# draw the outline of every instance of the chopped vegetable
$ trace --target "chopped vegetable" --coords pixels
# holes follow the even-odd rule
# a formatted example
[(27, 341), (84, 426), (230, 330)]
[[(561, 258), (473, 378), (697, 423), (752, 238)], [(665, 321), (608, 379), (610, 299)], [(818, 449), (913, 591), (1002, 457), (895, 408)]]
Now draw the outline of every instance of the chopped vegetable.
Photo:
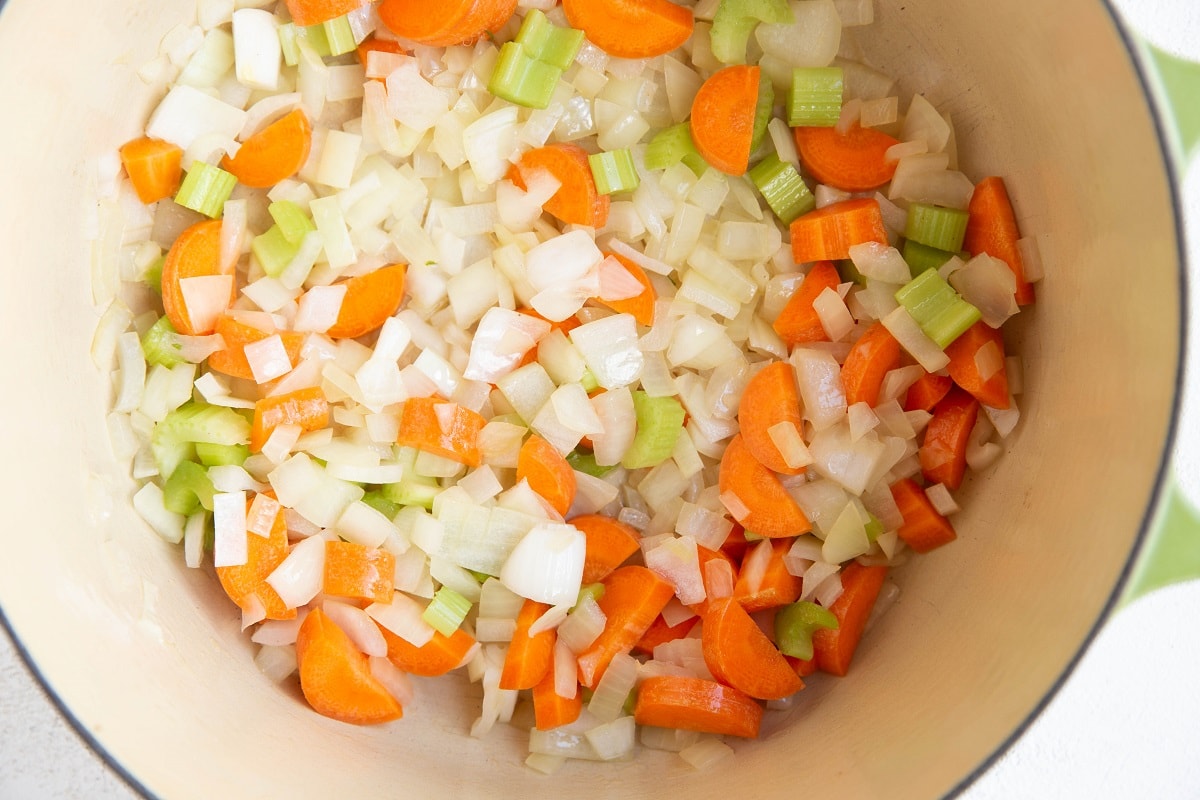
[(693, 101), (690, 128), (693, 143), (703, 160), (714, 168), (729, 175), (741, 175), (747, 172), (753, 141), (761, 71), (758, 67), (742, 66), (730, 66), (716, 72), (704, 82)]
[(589, 41), (611, 56), (629, 59), (649, 58), (667, 53), (680, 46), (691, 37), (694, 25), (692, 9), (677, 5), (667, 0), (564, 0), (562, 7), (571, 26), (583, 30)]
[(844, 132), (833, 126), (801, 126), (793, 130), (799, 156), (808, 172), (821, 183), (849, 192), (867, 191), (888, 183), (895, 174), (897, 163), (888, 159), (888, 150), (901, 143), (894, 138), (872, 128), (863, 127), (856, 123)]
[(793, 69), (791, 88), (787, 98), (788, 124), (794, 127), (831, 127), (837, 124), (842, 112), (844, 79), (841, 67), (807, 67)]
[(120, 150), (121, 161), (141, 202), (150, 204), (174, 195), (181, 184), (183, 149), (171, 143), (146, 137), (141, 137), (125, 144)]
[(934, 270), (927, 270), (897, 291), (895, 297), (898, 303), (905, 308), (927, 336), (943, 349), (981, 319), (979, 310), (967, 302)]

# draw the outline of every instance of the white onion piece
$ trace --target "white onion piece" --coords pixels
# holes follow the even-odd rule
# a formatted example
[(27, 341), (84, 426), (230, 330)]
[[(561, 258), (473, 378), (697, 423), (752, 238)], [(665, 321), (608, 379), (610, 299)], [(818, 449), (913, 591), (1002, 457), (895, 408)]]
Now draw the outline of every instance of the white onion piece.
[(525, 256), (526, 273), (531, 286), (538, 291), (583, 280), (599, 266), (604, 257), (591, 236), (585, 230), (573, 230), (544, 242), (529, 250)]
[(293, 646), (281, 646), (265, 645), (259, 649), (254, 659), (255, 664), (264, 675), (273, 681), (280, 682), (287, 678), (294, 673), (297, 667), (296, 651)]
[(928, 153), (940, 153), (944, 151), (950, 138), (951, 130), (946, 121), (931, 103), (922, 94), (914, 94), (905, 117), (900, 139), (909, 142), (923, 142)]
[(234, 285), (234, 277), (228, 274), (199, 276), (183, 278), (179, 281), (180, 288), (189, 319), (194, 330), (203, 334), (213, 333), (218, 318), (230, 304)]
[(377, 625), (365, 611), (343, 602), (326, 599), (320, 604), (323, 611), (337, 627), (345, 633), (359, 650), (369, 656), (382, 657), (387, 655), (387, 644)]
[(184, 537), (185, 517), (168, 510), (164, 507), (162, 489), (156, 484), (148, 481), (133, 496), (132, 501), (134, 508), (142, 518), (163, 539), (172, 544), (178, 544)]
[(852, 441), (857, 441), (867, 433), (875, 429), (881, 423), (878, 417), (867, 402), (859, 402), (850, 406), (847, 411), (848, 424)]
[(848, 425), (843, 423), (818, 431), (809, 446), (814, 459), (812, 467), (818, 474), (836, 481), (854, 495), (860, 495), (865, 491), (876, 468), (886, 451), (885, 445), (872, 433), (865, 435), (857, 441), (852, 441)]
[(297, 608), (309, 602), (323, 589), (326, 542), (321, 536), (315, 536), (302, 540), (294, 545), (290, 553), (265, 580), (273, 588), (288, 608)]
[(900, 285), (908, 283), (912, 278), (909, 266), (897, 249), (877, 242), (870, 242), (854, 245), (849, 248), (849, 254), (856, 267), (865, 277), (887, 283)]
[(223, 207), (223, 213), (221, 221), (220, 238), (219, 272), (223, 274), (232, 274), (241, 255), (247, 227), (247, 201), (243, 199), (226, 201)]
[(298, 93), (291, 93), (270, 95), (257, 102), (247, 110), (243, 126), (239, 136), (243, 141), (256, 133), (272, 121), (290, 112), (300, 105), (302, 96)]
[(147, 371), (147, 366), (138, 334), (134, 330), (120, 334), (117, 340), (117, 351), (119, 382), (117, 396), (112, 409), (116, 413), (129, 413), (138, 408), (142, 403)]
[(529, 599), (552, 605), (573, 603), (578, 594), (582, 580), (586, 543), (584, 535), (573, 526), (547, 523), (537, 525), (522, 538), (504, 563), (499, 576), (502, 582), (513, 592)]
[(274, 14), (263, 9), (243, 8), (232, 13), (232, 25), (237, 81), (252, 88), (273, 91), (277, 89), (282, 63), (282, 51), (278, 32), (279, 24)]
[(928, 372), (937, 372), (949, 365), (949, 358), (940, 347), (923, 332), (916, 321), (903, 307), (899, 306), (880, 321), (884, 326), (908, 353)]
[(175, 85), (152, 114), (146, 128), (147, 136), (168, 141), (186, 150), (200, 137), (209, 134), (216, 134), (231, 140), (236, 139), (245, 124), (246, 112), (190, 86)]
[(840, 366), (833, 355), (810, 348), (798, 347), (793, 351), (791, 360), (796, 372), (796, 378), (803, 403), (805, 416), (819, 430), (830, 427), (844, 418), (847, 406), (845, 392), (842, 386)]
[[(579, 688), (577, 658), (570, 648), (563, 641), (555, 641), (553, 664), (555, 693), (565, 699), (574, 699)], [(533, 740), (531, 735), (531, 749), (533, 749)]]
[(793, 422), (785, 421), (772, 426), (767, 431), (772, 442), (779, 451), (786, 465), (792, 469), (799, 469), (812, 463), (812, 456), (799, 431)]
[(827, 287), (813, 300), (813, 308), (816, 312), (823, 328), (831, 342), (841, 342), (854, 328), (854, 320), (840, 294), (836, 291)]
[(637, 278), (632, 275), (617, 258), (609, 256), (602, 261), (599, 268), (599, 284), (600, 288), (598, 296), (602, 301), (613, 302), (631, 299), (639, 296), (645, 292), (645, 288)]
[(1007, 438), (1015, 428), (1020, 418), (1020, 412), (1015, 400), (1010, 396), (1009, 409), (999, 409), (984, 405), (982, 407), (987, 417), (1002, 438)]
[(696, 541), (687, 535), (667, 541), (644, 554), (646, 566), (672, 584), (682, 604), (689, 605), (701, 602), (705, 599), (706, 593), (700, 568)]
[(602, 466), (612, 466), (619, 463), (631, 445), (636, 434), (635, 416), (632, 395), (627, 387), (619, 387), (598, 395), (591, 399), (591, 404), (601, 424), (602, 431), (592, 436), (593, 450), (597, 463)]
[(871, 543), (866, 533), (862, 518), (853, 503), (848, 503), (832, 525), (822, 547), (822, 560), (829, 563), (841, 563), (866, 553), (871, 548)]
[(418, 134), (433, 128), (440, 117), (449, 110), (449, 103), (445, 93), (428, 82), (421, 74), (417, 59), (405, 56), (399, 67), (386, 78), (387, 100), (387, 110), (392, 118)]
[(381, 683), (388, 692), (403, 706), (411, 703), (415, 696), (415, 691), (410, 677), (385, 657), (371, 655), (368, 664), (372, 676)]
[(570, 332), (570, 338), (584, 358), (600, 386), (609, 390), (630, 385), (640, 377), (645, 360), (638, 347), (637, 326), (636, 321), (631, 314), (617, 314), (582, 325)]
[(262, 384), (289, 373), (293, 367), (288, 353), (279, 334), (274, 335), (246, 344), (243, 349), (256, 383)]
[(245, 565), (248, 553), (246, 522), (246, 496), (243, 491), (224, 493), (216, 493), (213, 498), (214, 539), (213, 558), (215, 567), (229, 567)]
[(842, 24), (833, 0), (805, 0), (789, 3), (794, 17), (794, 22), (789, 24), (758, 24), (755, 34), (758, 42), (765, 53), (780, 59), (794, 67), (822, 67), (830, 65), (836, 56), (841, 42)]
[(555, 195), (561, 186), (561, 182), (548, 170), (540, 169), (523, 170), (520, 175), (526, 187), (524, 192), (508, 181), (502, 181), (497, 184), (497, 207), (501, 222), (513, 230), (528, 230), (542, 214), (544, 205)]
[(603, 630), (607, 619), (605, 614), (589, 593), (580, 601), (557, 629), (557, 641), (563, 644), (574, 653), (581, 653), (590, 647)]
[(734, 755), (734, 749), (716, 737), (704, 737), (699, 741), (679, 751), (680, 758), (697, 770), (705, 770)]
[(464, 374), (465, 378), (493, 383), (513, 370), (529, 350), (551, 330), (550, 324), (533, 316), (498, 307), (494, 307), (487, 311), (479, 323), (471, 345), (468, 366)]
[(623, 716), (588, 730), (584, 735), (599, 760), (610, 761), (633, 755), (636, 744), (637, 727), (633, 716)]
[(513, 105), (508, 105), (481, 117), (466, 127), (463, 134), (464, 149), (472, 171), (480, 184), (489, 185), (503, 179), (510, 165), (510, 160), (517, 151), (518, 119), (518, 108)]
[(627, 653), (618, 653), (611, 661), (596, 686), (587, 708), (597, 719), (607, 722), (614, 720), (621, 716), (625, 702), (635, 685), (638, 675), (638, 661)]
[(435, 630), (422, 617), (425, 608), (419, 603), (401, 592), (396, 592), (389, 603), (373, 603), (365, 609), (365, 613), (377, 623), (415, 647), (422, 647), (433, 637)]
[(933, 505), (936, 511), (944, 516), (949, 516), (961, 510), (959, 506), (953, 498), (948, 488), (941, 482), (925, 488), (925, 493), (927, 497)]
[(1008, 319), (1019, 311), (1015, 298), (1016, 284), (1013, 272), (1004, 261), (981, 253), (972, 259), (963, 267), (950, 276), (949, 281), (965, 300), (980, 310), (984, 322), (992, 328), (1000, 328)]
[(331, 527), (350, 504), (362, 498), (364, 491), (360, 486), (332, 477), (306, 454), (301, 453), (293, 456), (274, 469), (268, 477), (277, 497), (282, 504), (295, 510), (316, 525), (323, 527)]

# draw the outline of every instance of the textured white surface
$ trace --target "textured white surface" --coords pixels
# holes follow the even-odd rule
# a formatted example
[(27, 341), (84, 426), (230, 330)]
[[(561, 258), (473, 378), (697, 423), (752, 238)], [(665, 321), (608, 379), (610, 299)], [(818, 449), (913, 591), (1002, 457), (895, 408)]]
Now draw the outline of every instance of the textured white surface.
[[(1120, 613), (1106, 626), (1063, 689), (1017, 744), (962, 796), (967, 800), (994, 800), (1056, 798), (1200, 798), (1200, 693), (1196, 686), (1196, 665), (1200, 663), (1200, 626), (1194, 623), (1200, 604), (1200, 581), (1155, 593)], [(0, 634), (0, 800), (33, 800), (43, 798), (87, 798), (91, 800), (126, 800), (136, 795), (83, 744), (38, 688), (6, 638)], [(1137, 29), (1162, 48), (1200, 60), (1200, 7), (1192, 0), (1114, 0)], [(1191, 390), (1180, 431), (1180, 442), (1200, 442), (1200, 347), (1194, 341), (1190, 360)], [(1189, 223), (1191, 264), (1200, 266), (1200, 169), (1192, 169), (1184, 185), (1184, 201)], [(1185, 449), (1177, 460), (1187, 487), (1200, 489), (1200, 460)], [(1200, 308), (1200, 268), (1192, 267), (1191, 308)]]

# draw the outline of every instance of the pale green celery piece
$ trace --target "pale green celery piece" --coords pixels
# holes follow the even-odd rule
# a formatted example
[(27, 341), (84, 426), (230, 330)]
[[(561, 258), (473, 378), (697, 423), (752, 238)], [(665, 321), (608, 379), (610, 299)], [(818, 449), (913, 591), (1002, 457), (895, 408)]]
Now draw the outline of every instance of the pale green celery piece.
[(644, 158), (645, 167), (649, 170), (664, 170), (682, 161), (686, 165), (698, 176), (702, 176), (708, 166), (695, 147), (691, 135), (689, 123), (683, 122), (660, 131), (647, 146)]
[(584, 31), (553, 25), (543, 12), (537, 9), (531, 9), (526, 15), (515, 41), (521, 44), (526, 54), (530, 57), (564, 71), (572, 65), (584, 40)]
[(233, 409), (194, 402), (190, 402), (170, 413), (154, 427), (151, 437), (151, 447), (160, 475), (170, 476), (182, 461), (191, 460), (195, 454), (194, 443), (202, 443), (222, 445), (242, 445), (249, 441), (251, 424), (245, 417)]
[(443, 586), (436, 591), (432, 600), (422, 614), (422, 619), (441, 634), (448, 637), (454, 634), (466, 617), (472, 606), (471, 602), (459, 593), (448, 587)]
[(316, 230), (316, 226), (300, 206), (290, 200), (282, 200), (270, 204), (268, 208), (269, 214), (275, 222), (284, 238), (291, 244), (299, 245), (307, 234)]
[(589, 165), (599, 193), (608, 194), (633, 191), (640, 184), (631, 153), (628, 149), (622, 149), (589, 155)]
[(141, 336), (141, 346), (146, 362), (151, 365), (159, 365), (170, 368), (184, 362), (176, 332), (167, 317), (163, 316)]
[(793, 83), (787, 99), (788, 123), (794, 127), (833, 127), (839, 121), (843, 99), (844, 77), (841, 67), (818, 67), (814, 68), (797, 68), (793, 70)]
[(278, 223), (252, 240), (251, 250), (260, 265), (269, 277), (279, 277), (299, 252), (300, 244), (289, 242)]
[(980, 311), (961, 297), (941, 276), (937, 270), (926, 270), (895, 293), (895, 300), (905, 308), (918, 324), (926, 335), (943, 349), (981, 318)]
[(758, 150), (766, 137), (769, 123), (773, 116), (775, 99), (775, 92), (774, 87), (770, 79), (764, 76), (760, 76), (751, 147), (752, 153)]
[(761, 193), (771, 209), (782, 222), (789, 224), (800, 216), (815, 209), (816, 200), (796, 169), (789, 163), (782, 162), (776, 154), (771, 154), (750, 170), (748, 174), (751, 180)]
[(518, 42), (508, 42), (501, 47), (500, 54), (488, 85), (488, 91), (495, 96), (515, 104), (536, 109), (544, 109), (548, 107), (562, 74), (562, 70), (553, 65), (529, 56)]
[(622, 460), (622, 465), (630, 469), (656, 466), (671, 456), (683, 427), (686, 412), (675, 397), (651, 397), (643, 391), (635, 391), (633, 397), (637, 427), (633, 443)]
[(807, 601), (802, 601), (785, 606), (777, 613), (774, 623), (776, 638), (776, 645), (782, 654), (804, 660), (813, 659), (814, 651), (812, 638), (816, 631), (822, 629), (836, 629), (840, 626), (835, 615), (827, 609)]
[(225, 202), (229, 199), (237, 183), (237, 177), (226, 171), (202, 161), (195, 161), (186, 176), (175, 198), (175, 203), (214, 219), (221, 219)]
[(794, 22), (794, 16), (786, 0), (721, 0), (714, 18), (710, 33), (712, 53), (717, 60), (726, 64), (745, 64), (749, 36), (760, 22), (790, 24)]
[(329, 55), (336, 56), (354, 51), (358, 46), (348, 16), (342, 16), (322, 23), (320, 26), (328, 44)]
[(200, 442), (194, 445), (196, 456), (200, 464), (206, 467), (231, 465), (242, 466), (250, 454), (248, 445), (224, 445)]
[(969, 218), (968, 211), (921, 203), (913, 203), (908, 212), (905, 235), (908, 240), (933, 248), (952, 253), (961, 250)]
[(213, 497), (216, 491), (206, 469), (193, 461), (182, 461), (163, 485), (163, 505), (172, 512), (186, 516), (190, 515), (202, 507), (208, 511), (213, 511)]

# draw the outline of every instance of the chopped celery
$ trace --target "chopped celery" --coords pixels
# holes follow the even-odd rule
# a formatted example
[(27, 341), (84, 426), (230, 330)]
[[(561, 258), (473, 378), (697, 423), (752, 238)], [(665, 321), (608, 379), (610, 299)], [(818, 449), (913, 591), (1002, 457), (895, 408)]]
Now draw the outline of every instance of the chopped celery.
[(942, 251), (955, 252), (961, 250), (969, 217), (967, 211), (920, 203), (914, 203), (909, 207), (905, 235), (907, 239)]
[(869, 541), (873, 543), (877, 540), (878, 536), (884, 533), (883, 523), (874, 515), (868, 512), (869, 520), (864, 527)]
[(600, 388), (599, 383), (593, 372), (589, 369), (585, 369), (584, 375), (580, 378), (580, 383), (586, 392), (590, 393)]
[(796, 169), (790, 163), (782, 162), (776, 154), (771, 154), (749, 171), (749, 177), (766, 200), (771, 209), (785, 224), (789, 224), (800, 216), (816, 208), (816, 200)]
[(160, 475), (169, 477), (182, 461), (190, 460), (195, 453), (194, 444), (199, 442), (222, 445), (240, 445), (248, 442), (251, 426), (244, 416), (232, 409), (193, 402), (189, 402), (170, 413), (154, 427), (151, 437), (151, 447)]
[(206, 467), (231, 465), (242, 466), (250, 454), (248, 445), (237, 444), (233, 445), (225, 445), (200, 442), (195, 444), (195, 450), (197, 458), (200, 464)]
[(593, 454), (576, 450), (567, 455), (566, 459), (569, 465), (575, 470), (598, 478), (602, 478), (613, 470), (616, 466), (604, 466), (598, 465)]
[(478, 582), (482, 585), (488, 578), (494, 577), (486, 573), (469, 569), (465, 570)]
[(165, 257), (159, 257), (148, 267), (142, 277), (142, 282), (158, 295), (162, 294), (161, 282), (163, 266), (165, 262)]
[(531, 9), (526, 15), (515, 41), (521, 44), (525, 52), (529, 57), (564, 71), (572, 65), (584, 40), (584, 31), (554, 25), (543, 12), (537, 9)]
[(336, 56), (354, 51), (357, 46), (353, 29), (348, 17), (344, 15), (320, 24), (320, 26), (328, 44), (329, 55)]
[(418, 450), (408, 447), (399, 448), (397, 459), (403, 469), (403, 476), (400, 482), (381, 486), (380, 493), (383, 498), (400, 506), (418, 506), (431, 510), (434, 499), (442, 490), (436, 478), (425, 477), (416, 473), (415, 466)]
[(298, 27), (293, 23), (289, 22), (279, 26), (278, 33), (282, 51), (284, 63), (288, 66), (294, 67), (298, 65), (299, 61), (298, 34)]
[(895, 298), (909, 313), (927, 336), (943, 349), (981, 318), (981, 312), (961, 297), (941, 276), (937, 270), (926, 270), (895, 293)]
[(316, 230), (316, 226), (305, 212), (296, 203), (286, 200), (270, 203), (268, 209), (269, 213), (284, 238), (288, 242), (295, 245), (299, 245), (307, 234)]
[(813, 634), (820, 629), (836, 629), (840, 626), (835, 615), (827, 609), (807, 601), (803, 601), (784, 606), (776, 615), (774, 624), (777, 648), (785, 655), (804, 660), (813, 658)]
[(788, 122), (790, 126), (832, 127), (840, 120), (844, 82), (843, 70), (838, 67), (816, 67), (812, 68), (797, 68), (793, 70), (793, 83), (787, 99)]
[(385, 516), (390, 519), (394, 518), (401, 509), (401, 505), (388, 499), (381, 490), (367, 491), (362, 498), (363, 502)]
[(622, 465), (629, 469), (655, 466), (669, 458), (673, 452), (682, 429), (686, 415), (683, 407), (675, 397), (652, 397), (643, 391), (635, 391), (633, 397), (637, 427), (634, 441), (622, 460)]
[(280, 276), (299, 252), (300, 244), (289, 242), (280, 225), (274, 225), (264, 233), (254, 238), (251, 247), (253, 254), (266, 274), (272, 277)]
[(299, 62), (299, 49), (298, 42), (303, 41), (319, 58), (333, 55), (325, 26), (322, 24), (306, 27), (295, 26), (293, 22), (280, 25), (279, 35), (285, 62), (288, 66), (296, 66)]
[(764, 76), (760, 76), (751, 147), (751, 152), (757, 151), (766, 136), (769, 123), (773, 116), (775, 99), (775, 93), (772, 81)]
[(169, 368), (176, 366), (184, 361), (180, 354), (181, 348), (177, 338), (177, 334), (167, 317), (163, 316), (141, 336), (141, 346), (146, 362), (151, 365), (159, 365)]
[[(911, 240), (906, 240), (903, 247), (902, 254), (913, 275), (918, 275), (930, 269), (938, 269), (957, 254), (942, 250)], [(965, 260), (969, 259), (969, 254), (964, 252), (956, 255)]]
[(743, 536), (747, 542), (751, 542), (760, 541), (766, 537), (748, 530), (743, 530)]
[(867, 278), (859, 271), (857, 267), (851, 259), (842, 259), (835, 262), (836, 268), (842, 280), (851, 282), (864, 287), (867, 283)]
[(586, 584), (582, 586), (577, 597), (577, 601), (576, 605), (583, 602), (586, 597), (590, 596), (592, 600), (597, 602), (603, 597), (605, 590), (605, 585), (598, 582), (596, 583)]
[(662, 130), (648, 144), (644, 158), (645, 167), (649, 170), (663, 170), (681, 161), (697, 175), (701, 177), (707, 168), (707, 164), (699, 154), (692, 140), (689, 123), (684, 122)]
[(599, 193), (604, 194), (633, 191), (640, 184), (631, 153), (627, 148), (622, 149), (594, 154), (588, 157), (589, 165)]
[(201, 507), (209, 511), (213, 511), (213, 496), (216, 490), (205, 469), (194, 461), (182, 461), (163, 484), (163, 501), (166, 508), (175, 513), (187, 516), (193, 513)]
[(747, 47), (750, 35), (759, 22), (790, 24), (794, 22), (794, 15), (786, 0), (721, 0), (714, 17), (710, 34), (712, 55), (723, 64), (745, 64)]
[(174, 199), (177, 204), (217, 220), (222, 216), (225, 204), (237, 183), (237, 177), (226, 171), (202, 161), (194, 161)]
[(472, 606), (471, 602), (454, 590), (445, 585), (438, 589), (430, 603), (422, 614), (422, 619), (432, 627), (444, 636), (452, 636), (466, 617)]
[(543, 110), (548, 106), (563, 71), (553, 65), (531, 58), (518, 42), (508, 42), (501, 47), (500, 54), (488, 85), (488, 91), (495, 96), (521, 106)]

